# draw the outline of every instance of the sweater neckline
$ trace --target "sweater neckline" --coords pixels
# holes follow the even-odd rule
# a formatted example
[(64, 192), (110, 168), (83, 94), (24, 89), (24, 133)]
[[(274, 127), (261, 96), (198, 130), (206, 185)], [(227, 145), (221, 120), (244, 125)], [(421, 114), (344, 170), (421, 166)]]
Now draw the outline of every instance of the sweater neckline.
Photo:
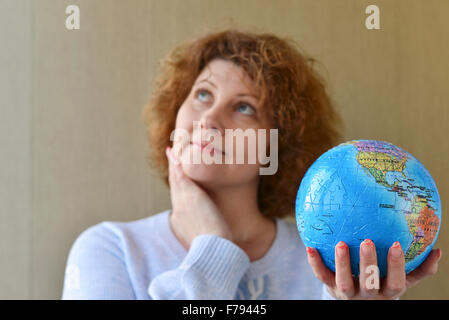
[[(286, 235), (284, 221), (278, 217), (275, 217), (276, 229), (276, 235), (270, 247), (264, 256), (257, 260), (250, 262), (248, 272), (250, 276), (257, 276), (266, 272), (273, 264), (282, 248), (282, 242)], [(173, 254), (182, 260), (187, 255), (187, 251), (177, 239), (170, 225), (169, 218), (172, 210), (171, 209), (164, 211), (164, 217), (162, 225), (159, 229), (165, 237), (161, 237), (160, 239), (166, 239)]]

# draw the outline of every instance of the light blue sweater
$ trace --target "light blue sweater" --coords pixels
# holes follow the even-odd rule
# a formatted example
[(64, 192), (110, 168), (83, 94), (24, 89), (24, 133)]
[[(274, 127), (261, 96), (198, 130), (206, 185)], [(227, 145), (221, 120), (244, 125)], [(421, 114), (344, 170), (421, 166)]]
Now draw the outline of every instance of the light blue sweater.
[(62, 299), (230, 299), (332, 299), (322, 283), (316, 279), (307, 261), (306, 252), (295, 225), (280, 218), (276, 218), (277, 232), (274, 242), (264, 257), (251, 263), (245, 252), (231, 241), (214, 235), (201, 235), (194, 238), (188, 253), (172, 232), (169, 222), (170, 209), (158, 214), (142, 219), (129, 222), (102, 222), (87, 229), (78, 236), (69, 253), (65, 275)]

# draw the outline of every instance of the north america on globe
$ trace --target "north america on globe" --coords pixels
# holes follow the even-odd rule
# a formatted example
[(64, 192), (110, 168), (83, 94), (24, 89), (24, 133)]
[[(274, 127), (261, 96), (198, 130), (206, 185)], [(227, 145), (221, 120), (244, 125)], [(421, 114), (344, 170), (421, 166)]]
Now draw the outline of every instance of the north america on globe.
[(308, 170), (300, 184), (297, 195), (295, 208), (298, 231), (304, 244), (317, 249), (327, 267), (335, 271), (334, 247), (340, 241), (344, 241), (349, 247), (351, 259), (351, 268), (354, 275), (359, 275), (359, 245), (365, 239), (371, 239), (375, 243), (379, 269), (381, 278), (386, 275), (387, 265), (386, 259), (389, 248), (395, 241), (399, 241), (404, 252), (406, 273), (411, 272), (424, 261), (435, 243), (441, 226), (441, 202), (435, 182), (422, 163), (406, 151), (388, 142), (375, 140), (354, 140), (339, 145), (326, 152), (317, 159)]

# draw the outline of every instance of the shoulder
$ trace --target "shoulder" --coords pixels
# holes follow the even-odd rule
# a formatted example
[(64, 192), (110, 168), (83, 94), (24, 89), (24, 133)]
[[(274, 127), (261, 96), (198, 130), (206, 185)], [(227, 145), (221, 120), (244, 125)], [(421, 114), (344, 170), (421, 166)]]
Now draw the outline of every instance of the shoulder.
[(104, 221), (89, 227), (80, 233), (74, 242), (71, 251), (71, 255), (73, 252), (82, 253), (89, 251), (108, 250), (116, 253), (122, 251), (125, 243), (134, 242), (154, 234), (153, 230), (157, 230), (160, 224), (162, 224), (166, 214), (168, 214), (168, 210), (140, 219), (131, 221)]

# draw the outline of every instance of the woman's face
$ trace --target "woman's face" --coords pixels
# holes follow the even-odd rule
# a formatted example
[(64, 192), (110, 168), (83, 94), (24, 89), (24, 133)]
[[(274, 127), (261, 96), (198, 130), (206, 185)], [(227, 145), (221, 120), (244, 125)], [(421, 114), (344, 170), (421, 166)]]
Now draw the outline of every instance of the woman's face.
[[(197, 78), (188, 96), (178, 111), (176, 122), (176, 128), (173, 140), (175, 153), (180, 156), (184, 173), (193, 180), (205, 186), (215, 187), (220, 186), (233, 186), (258, 181), (260, 164), (257, 154), (257, 142), (252, 142), (248, 145), (248, 138), (243, 138), (244, 144), (238, 151), (237, 138), (229, 139), (227, 134), (231, 133), (237, 135), (242, 132), (255, 133), (256, 137), (259, 129), (268, 129), (272, 128), (270, 120), (263, 111), (257, 100), (258, 94), (251, 80), (243, 69), (231, 62), (220, 59), (215, 59), (208, 64)], [(265, 156), (269, 146), (269, 130), (265, 130), (266, 142), (263, 146)], [(243, 158), (243, 163), (237, 163), (237, 156), (240, 151)], [(249, 161), (249, 155), (255, 157), (255, 161)], [(232, 143), (233, 147), (229, 147), (228, 143)], [(179, 132), (183, 132), (182, 138)]]

